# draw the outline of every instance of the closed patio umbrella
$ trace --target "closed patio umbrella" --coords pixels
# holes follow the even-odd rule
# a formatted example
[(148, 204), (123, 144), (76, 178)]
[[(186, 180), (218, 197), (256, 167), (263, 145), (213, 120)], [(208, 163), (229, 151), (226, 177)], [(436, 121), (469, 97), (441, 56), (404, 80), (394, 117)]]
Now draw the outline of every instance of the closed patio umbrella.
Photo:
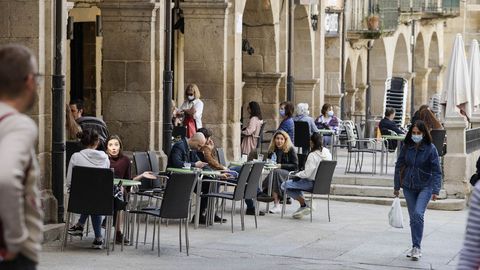
[(464, 43), (461, 35), (457, 34), (449, 63), (447, 69), (445, 82), (443, 87), (441, 103), (446, 105), (445, 114), (445, 118), (460, 116), (460, 110), (465, 112), (466, 116), (471, 117), (470, 103), (471, 95), (471, 84), (464, 46)]
[(472, 40), (470, 49), (469, 58), (469, 73), (471, 81), (471, 112), (479, 110), (480, 104), (480, 56), (479, 45), (477, 40)]

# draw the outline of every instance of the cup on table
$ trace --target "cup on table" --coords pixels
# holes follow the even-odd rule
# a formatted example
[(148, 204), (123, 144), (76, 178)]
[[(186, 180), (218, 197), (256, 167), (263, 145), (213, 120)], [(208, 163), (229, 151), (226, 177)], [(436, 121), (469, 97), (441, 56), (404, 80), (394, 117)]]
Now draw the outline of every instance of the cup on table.
[(191, 169), (191, 163), (185, 162), (183, 165), (185, 169)]
[(263, 161), (264, 159), (264, 155), (262, 154), (258, 154), (257, 157), (258, 162), (259, 161)]
[(241, 162), (243, 162), (244, 163), (248, 161), (248, 156), (246, 154), (242, 154), (241, 158)]

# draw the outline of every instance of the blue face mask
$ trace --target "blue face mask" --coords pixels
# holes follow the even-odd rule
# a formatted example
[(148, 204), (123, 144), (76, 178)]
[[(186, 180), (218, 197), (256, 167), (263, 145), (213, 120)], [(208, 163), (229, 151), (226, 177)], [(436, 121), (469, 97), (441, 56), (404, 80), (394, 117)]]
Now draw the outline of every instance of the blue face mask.
[(423, 135), (412, 135), (412, 139), (416, 144), (420, 143), (423, 139)]
[(283, 117), (285, 116), (285, 110), (281, 109), (279, 111), (280, 116)]
[(328, 116), (332, 117), (334, 114), (334, 112), (333, 111), (329, 111), (327, 112)]

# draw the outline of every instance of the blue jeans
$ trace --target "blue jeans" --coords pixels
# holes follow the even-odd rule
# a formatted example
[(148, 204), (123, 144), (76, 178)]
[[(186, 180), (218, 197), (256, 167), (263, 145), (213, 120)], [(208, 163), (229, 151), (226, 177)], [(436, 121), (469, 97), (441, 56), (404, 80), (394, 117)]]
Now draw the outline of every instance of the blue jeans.
[(403, 192), (406, 200), (409, 214), (411, 231), (412, 245), (414, 247), (421, 248), (421, 243), (423, 235), (424, 223), (424, 214), (428, 204), (432, 196), (432, 191), (431, 187), (427, 187), (418, 190), (414, 189), (403, 188)]
[[(94, 233), (96, 238), (102, 238), (101, 227), (102, 220), (102, 216), (98, 215), (90, 215), (91, 217), (92, 224), (94, 231)], [(88, 215), (86, 215), (82, 214), (77, 222), (83, 226), (85, 225), (86, 221), (87, 221)]]
[(308, 179), (302, 178), (300, 179), (295, 181), (291, 180), (288, 180), (283, 183), (282, 183), (281, 187), (282, 191), (284, 191), (286, 187), (287, 191), (287, 195), (297, 200), (299, 199), (297, 198), (303, 197), (303, 193), (302, 190), (304, 191), (308, 191), (312, 190), (314, 185), (314, 181)]

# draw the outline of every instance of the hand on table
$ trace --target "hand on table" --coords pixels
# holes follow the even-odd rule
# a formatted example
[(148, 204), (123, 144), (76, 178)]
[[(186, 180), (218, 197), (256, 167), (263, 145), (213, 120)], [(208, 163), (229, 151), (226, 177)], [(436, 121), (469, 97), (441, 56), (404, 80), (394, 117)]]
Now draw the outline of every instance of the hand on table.
[(147, 171), (143, 173), (140, 175), (144, 178), (150, 179), (154, 180), (158, 178), (152, 173), (153, 172)]
[(198, 168), (202, 168), (208, 165), (209, 164), (201, 161), (197, 161), (196, 163), (195, 161), (195, 167)]

